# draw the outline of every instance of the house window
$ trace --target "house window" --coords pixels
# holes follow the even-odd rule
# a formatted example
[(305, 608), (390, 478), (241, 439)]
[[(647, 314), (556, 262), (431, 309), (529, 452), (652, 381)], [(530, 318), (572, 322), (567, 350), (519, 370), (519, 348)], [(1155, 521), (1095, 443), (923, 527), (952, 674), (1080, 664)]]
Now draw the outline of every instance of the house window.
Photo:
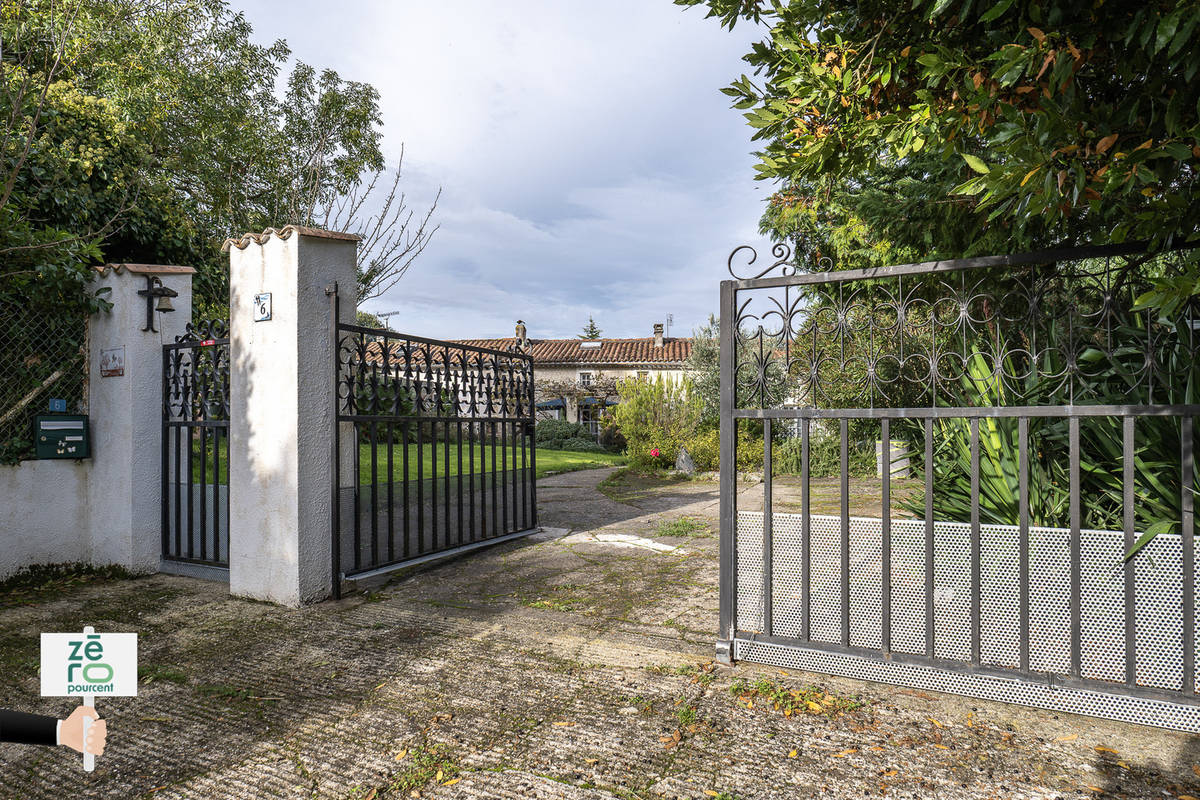
[(591, 371), (582, 371), (578, 373), (578, 382), (580, 386), (589, 386), (593, 385), (594, 375)]
[(638, 370), (637, 373), (637, 380), (648, 380), (650, 375), (649, 370)]
[(593, 398), (591, 402), (585, 405), (581, 405), (579, 409), (579, 422), (587, 427), (592, 437), (598, 438), (600, 432), (604, 407)]

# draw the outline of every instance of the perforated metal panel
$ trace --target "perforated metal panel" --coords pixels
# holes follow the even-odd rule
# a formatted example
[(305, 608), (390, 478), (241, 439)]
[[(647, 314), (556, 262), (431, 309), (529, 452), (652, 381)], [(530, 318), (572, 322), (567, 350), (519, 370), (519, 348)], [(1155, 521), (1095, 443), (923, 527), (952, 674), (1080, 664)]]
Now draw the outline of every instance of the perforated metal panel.
[[(1177, 535), (1161, 534), (1135, 559), (1134, 628), (1136, 685), (1175, 692), (1182, 689), (1182, 618), (1181, 541)], [(1080, 532), (1080, 678), (1123, 683), (1126, 677), (1124, 536), (1122, 532), (1085, 530)], [(1029, 533), (1029, 672), (1068, 676), (1071, 670), (1071, 543), (1069, 530), (1033, 527)], [(1013, 526), (980, 526), (980, 667), (1019, 668), (1021, 643), (1019, 530)], [(933, 578), (934, 658), (969, 666), (972, 653), (972, 573), (970, 524), (937, 522), (934, 526)], [(891, 652), (925, 655), (926, 594), (925, 525), (922, 520), (898, 519), (891, 522)], [(882, 520), (858, 517), (849, 519), (850, 646), (869, 649), (883, 647)], [(841, 610), (842, 577), (840, 516), (812, 515), (809, 575), (812, 647), (842, 645)], [(800, 514), (773, 514), (772, 637), (794, 638), (802, 645), (803, 518)], [(736, 534), (736, 629), (742, 634), (763, 632), (762, 512), (738, 512)], [(1071, 700), (1064, 708), (1060, 689), (1053, 703), (1040, 693), (1032, 704), (1065, 710), (1112, 702), (1108, 695)], [(999, 680), (986, 696), (1026, 703), (1018, 696), (1000, 696), (1001, 690), (1026, 683)], [(1099, 715), (1125, 719), (1115, 710)]]
[(1132, 696), (1112, 694), (921, 666), (882, 661), (806, 648), (776, 645), (770, 643), (735, 640), (733, 644), (734, 658), (807, 671), (998, 701), (1017, 703), (1056, 711), (1081, 714), (1177, 730), (1200, 733), (1200, 707)]

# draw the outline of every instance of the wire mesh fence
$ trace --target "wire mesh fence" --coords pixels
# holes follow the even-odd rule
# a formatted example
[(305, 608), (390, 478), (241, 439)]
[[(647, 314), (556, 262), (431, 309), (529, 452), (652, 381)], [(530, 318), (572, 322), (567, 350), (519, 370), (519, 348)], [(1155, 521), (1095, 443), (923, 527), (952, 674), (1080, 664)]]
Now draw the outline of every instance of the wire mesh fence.
[(0, 298), (0, 463), (12, 463), (33, 457), (34, 451), (34, 417), (47, 412), (49, 398), (65, 399), (67, 413), (87, 413), (86, 315), (79, 310), (61, 311), (34, 307)]

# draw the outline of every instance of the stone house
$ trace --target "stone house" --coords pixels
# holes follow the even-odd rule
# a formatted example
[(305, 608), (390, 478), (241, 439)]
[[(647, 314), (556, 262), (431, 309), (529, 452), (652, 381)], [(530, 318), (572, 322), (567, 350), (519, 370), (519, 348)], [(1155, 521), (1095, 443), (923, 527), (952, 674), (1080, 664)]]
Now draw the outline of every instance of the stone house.
[(565, 419), (587, 425), (594, 435), (599, 434), (601, 417), (606, 407), (617, 403), (614, 383), (626, 378), (653, 378), (658, 375), (677, 380), (684, 376), (692, 345), (691, 337), (665, 337), (662, 323), (654, 323), (652, 336), (643, 338), (559, 339), (538, 339), (529, 337), (523, 322), (518, 320), (513, 338), (457, 340), (461, 344), (505, 350), (513, 348), (532, 355), (537, 383), (537, 414), (542, 419)]

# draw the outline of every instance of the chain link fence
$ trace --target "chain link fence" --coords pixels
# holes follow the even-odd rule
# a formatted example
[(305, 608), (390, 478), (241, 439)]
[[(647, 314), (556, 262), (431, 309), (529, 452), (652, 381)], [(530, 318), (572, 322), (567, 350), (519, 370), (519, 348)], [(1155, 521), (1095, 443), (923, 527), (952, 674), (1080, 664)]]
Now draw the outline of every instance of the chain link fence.
[(87, 391), (86, 315), (80, 310), (62, 311), (39, 309), (0, 298), (0, 463), (8, 464), (34, 457), (34, 417), (47, 412), (49, 398), (65, 399), (67, 413), (87, 413), (88, 402)]

